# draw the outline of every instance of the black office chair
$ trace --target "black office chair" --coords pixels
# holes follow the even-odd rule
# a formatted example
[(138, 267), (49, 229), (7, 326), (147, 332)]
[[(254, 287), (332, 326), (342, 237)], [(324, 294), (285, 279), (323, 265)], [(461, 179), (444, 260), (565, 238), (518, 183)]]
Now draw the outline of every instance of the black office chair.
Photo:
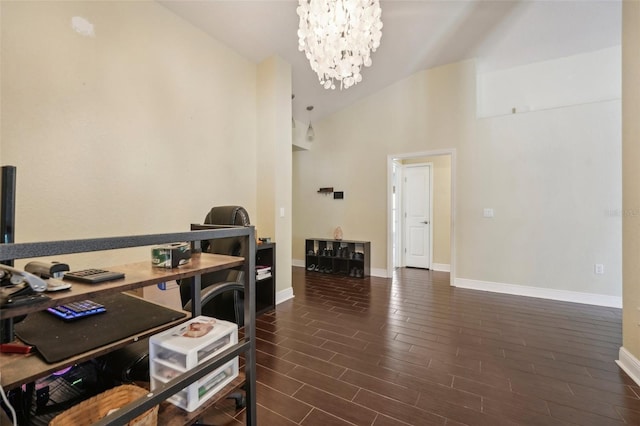
[[(224, 270), (202, 275), (201, 285), (201, 314), (208, 316), (236, 323), (241, 328), (244, 324), (244, 273), (240, 270)], [(148, 352), (148, 340), (146, 339), (125, 347), (100, 358), (104, 377), (110, 377), (119, 382), (149, 381)], [(248, 214), (244, 208), (239, 206), (222, 206), (212, 208), (205, 218), (204, 224), (246, 226), (250, 225)], [(247, 257), (249, 249), (243, 237), (232, 237), (221, 239), (203, 241), (201, 245), (203, 252)], [(178, 281), (181, 300), (184, 310), (191, 311), (191, 278)], [(243, 408), (246, 403), (245, 396), (240, 392), (234, 392), (227, 397), (236, 400), (236, 408)]]
[[(242, 271), (230, 269), (202, 275), (201, 280), (201, 313), (204, 315), (236, 323), (241, 328), (244, 324), (244, 275)], [(212, 208), (205, 218), (204, 224), (214, 225), (250, 226), (249, 214), (241, 206), (219, 206)], [(202, 253), (208, 253), (247, 257), (249, 250), (244, 237), (230, 237), (201, 242)], [(191, 292), (192, 278), (180, 280), (179, 285), (182, 305), (185, 310), (191, 310), (192, 297)], [(246, 407), (246, 396), (241, 392), (233, 392), (226, 397), (235, 400), (236, 410)], [(208, 426), (197, 421), (194, 425)]]
[[(242, 271), (233, 269), (204, 274), (201, 280), (201, 299), (202, 315), (208, 316), (236, 323), (241, 328), (244, 324), (244, 275)], [(250, 226), (249, 216), (245, 209), (239, 206), (220, 206), (212, 208), (205, 218), (204, 224), (214, 225)], [(202, 252), (247, 257), (248, 253), (248, 247), (244, 237), (231, 237), (206, 241), (202, 241)], [(191, 310), (191, 289), (192, 277), (179, 282), (181, 300), (184, 310)]]

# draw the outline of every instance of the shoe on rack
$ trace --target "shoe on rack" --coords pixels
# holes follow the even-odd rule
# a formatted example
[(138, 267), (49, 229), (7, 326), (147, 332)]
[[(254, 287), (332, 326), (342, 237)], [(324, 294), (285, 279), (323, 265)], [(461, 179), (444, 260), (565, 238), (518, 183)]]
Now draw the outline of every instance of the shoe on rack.
[(308, 271), (313, 271), (315, 268), (315, 264), (310, 264), (307, 268)]
[(355, 276), (357, 278), (362, 278), (363, 276), (363, 270), (359, 269), (356, 269)]
[(351, 277), (355, 277), (355, 272), (356, 268), (355, 267), (351, 269), (349, 275)]
[(320, 265), (316, 265), (314, 270), (318, 272), (320, 271)]

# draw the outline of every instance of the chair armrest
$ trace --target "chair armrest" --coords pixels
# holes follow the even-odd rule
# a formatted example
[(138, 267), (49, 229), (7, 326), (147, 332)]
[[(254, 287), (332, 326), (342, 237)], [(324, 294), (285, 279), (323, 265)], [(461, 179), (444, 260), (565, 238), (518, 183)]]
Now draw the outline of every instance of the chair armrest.
[[(201, 306), (205, 305), (214, 298), (220, 294), (225, 292), (234, 290), (244, 292), (244, 284), (239, 283), (235, 281), (230, 282), (224, 282), (208, 286), (203, 290), (201, 292)], [(186, 310), (190, 311), (192, 307), (192, 301), (190, 300), (182, 307)]]

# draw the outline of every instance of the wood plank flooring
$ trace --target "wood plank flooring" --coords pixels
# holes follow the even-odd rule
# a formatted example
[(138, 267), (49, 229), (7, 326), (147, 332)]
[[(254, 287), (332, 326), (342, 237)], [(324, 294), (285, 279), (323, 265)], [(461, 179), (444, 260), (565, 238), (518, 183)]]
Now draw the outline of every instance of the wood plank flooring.
[[(476, 291), (449, 287), (449, 273), (400, 268), (393, 279), (371, 278), (361, 279), (314, 273), (293, 267), (293, 285), (295, 297), (260, 317), (257, 322), (257, 396), (259, 425), (337, 425), (388, 426), (407, 425), (640, 425), (640, 389), (615, 363), (621, 343), (621, 310), (617, 309)], [(231, 401), (222, 403), (207, 413), (201, 422), (213, 425), (244, 425), (244, 411), (236, 412)]]

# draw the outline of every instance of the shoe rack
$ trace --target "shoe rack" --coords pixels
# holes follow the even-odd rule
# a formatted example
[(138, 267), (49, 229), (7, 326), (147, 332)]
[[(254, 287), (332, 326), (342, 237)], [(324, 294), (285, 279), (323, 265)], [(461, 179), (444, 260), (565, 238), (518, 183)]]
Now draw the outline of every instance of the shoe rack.
[(370, 241), (320, 239), (305, 239), (305, 267), (308, 273), (318, 273), (344, 275), (356, 278), (363, 278), (370, 275)]

